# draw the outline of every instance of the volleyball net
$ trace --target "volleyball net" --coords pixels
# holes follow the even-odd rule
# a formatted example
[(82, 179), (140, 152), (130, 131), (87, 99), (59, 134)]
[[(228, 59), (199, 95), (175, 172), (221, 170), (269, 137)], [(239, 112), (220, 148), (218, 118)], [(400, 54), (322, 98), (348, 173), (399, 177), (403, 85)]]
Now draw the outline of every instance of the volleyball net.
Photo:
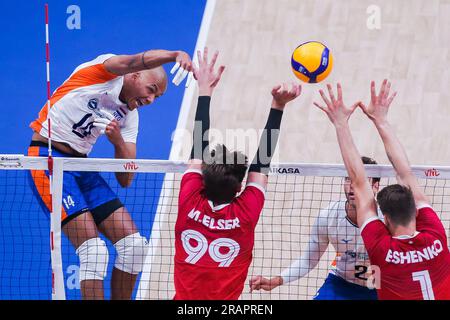
[[(61, 217), (46, 214), (42, 204), (34, 194), (36, 190), (32, 189), (30, 170), (44, 174), (47, 168), (47, 158), (2, 155), (0, 162), (0, 299), (80, 299), (79, 268), (78, 257), (72, 245), (58, 227)], [(334, 263), (343, 253), (335, 252), (330, 244), (316, 266), (304, 277), (269, 291), (249, 291), (248, 280), (251, 276), (260, 275), (268, 278), (279, 275), (305, 252), (312, 228), (320, 211), (334, 203), (345, 202), (343, 186), (347, 174), (343, 165), (321, 164), (281, 164), (272, 166), (266, 197), (265, 205), (256, 229), (253, 259), (241, 299), (311, 299), (323, 283)], [(133, 294), (133, 299), (172, 299), (174, 295), (173, 273), (174, 265), (174, 235), (180, 179), (187, 166), (181, 162), (145, 160), (93, 159), (54, 158), (53, 179), (53, 209), (61, 212), (64, 201), (62, 192), (64, 171), (99, 172), (126, 207), (139, 231), (150, 242), (142, 272), (139, 276)], [(440, 216), (446, 230), (450, 229), (450, 167), (414, 166), (413, 170), (432, 202), (433, 207)], [(396, 182), (392, 166), (366, 165), (367, 176), (381, 177), (380, 188)], [(102, 236), (107, 245), (109, 253), (109, 264), (104, 285), (106, 299), (111, 297), (111, 274), (115, 261), (115, 249), (112, 243)], [(131, 172), (135, 174), (132, 186), (122, 189), (116, 181), (114, 172)], [(42, 188), (50, 187), (42, 181)]]

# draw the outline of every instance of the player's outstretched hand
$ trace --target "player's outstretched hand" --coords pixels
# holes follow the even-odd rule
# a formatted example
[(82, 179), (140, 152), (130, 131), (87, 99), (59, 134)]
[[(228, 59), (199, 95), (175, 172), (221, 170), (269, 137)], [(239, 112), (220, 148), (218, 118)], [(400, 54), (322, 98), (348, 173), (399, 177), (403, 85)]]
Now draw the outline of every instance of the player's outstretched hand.
[(319, 90), (321, 96), (323, 100), (327, 107), (322, 106), (315, 102), (314, 101), (314, 105), (319, 108), (326, 113), (331, 122), (336, 126), (347, 123), (350, 117), (356, 108), (361, 102), (359, 101), (354, 104), (350, 107), (346, 106), (343, 101), (342, 90), (340, 83), (337, 83), (337, 99), (335, 96), (331, 85), (329, 83), (327, 87), (329, 94), (329, 99), (322, 90)]
[(261, 290), (270, 291), (277, 287), (281, 285), (283, 281), (281, 277), (279, 276), (269, 279), (265, 278), (260, 275), (256, 276), (254, 276), (249, 280), (250, 292), (254, 290)]
[(188, 87), (192, 78), (192, 62), (190, 57), (186, 52), (182, 51), (177, 51), (176, 59), (176, 63), (171, 70), (170, 73), (173, 74), (177, 72), (174, 77), (172, 81), (177, 86), (188, 76), (187, 82), (186, 83), (186, 87)]
[(301, 85), (292, 83), (291, 90), (286, 83), (281, 84), (283, 85), (278, 85), (272, 88), (271, 93), (273, 97), (272, 104), (272, 108), (280, 110), (284, 110), (287, 103), (291, 101), (300, 96), (302, 89)]
[(208, 48), (204, 47), (203, 56), (200, 51), (197, 51), (198, 61), (198, 69), (194, 64), (193, 68), (193, 72), (194, 76), (198, 83), (199, 91), (199, 96), (211, 96), (214, 89), (217, 85), (221, 78), (223, 72), (226, 66), (221, 65), (217, 70), (213, 70), (219, 53), (217, 50), (214, 54), (210, 62), (208, 62)]
[(361, 102), (359, 105), (365, 114), (374, 122), (379, 124), (387, 121), (387, 115), (390, 105), (398, 92), (395, 92), (389, 96), (391, 87), (391, 83), (386, 79), (383, 80), (380, 91), (378, 95), (376, 95), (375, 82), (371, 80), (371, 100), (368, 106), (365, 105)]

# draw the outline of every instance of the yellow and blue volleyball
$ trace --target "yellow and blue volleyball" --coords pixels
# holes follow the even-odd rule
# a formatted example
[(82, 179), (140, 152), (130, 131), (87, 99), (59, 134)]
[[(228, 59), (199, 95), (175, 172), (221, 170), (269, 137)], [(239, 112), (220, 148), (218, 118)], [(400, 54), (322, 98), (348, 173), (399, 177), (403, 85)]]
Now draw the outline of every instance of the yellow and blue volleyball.
[(320, 82), (326, 78), (332, 70), (333, 62), (333, 58), (329, 49), (322, 43), (314, 41), (310, 41), (299, 45), (294, 51), (292, 55), (291, 62), (292, 70), (297, 78), (307, 83), (316, 83)]

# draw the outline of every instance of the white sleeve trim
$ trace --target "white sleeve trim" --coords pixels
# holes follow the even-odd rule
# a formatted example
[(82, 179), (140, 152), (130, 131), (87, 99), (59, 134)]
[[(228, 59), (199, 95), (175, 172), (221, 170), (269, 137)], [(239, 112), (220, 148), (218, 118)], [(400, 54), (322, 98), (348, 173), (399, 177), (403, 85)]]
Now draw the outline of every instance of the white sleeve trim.
[(247, 187), (251, 186), (256, 188), (262, 192), (265, 198), (265, 192), (266, 194), (264, 187), (259, 184), (252, 182), (251, 183), (247, 183), (246, 186)]
[(428, 208), (433, 209), (431, 205), (429, 203), (425, 202), (418, 202), (416, 206), (417, 210), (423, 209), (424, 208)]
[(375, 216), (368, 218), (363, 224), (360, 228), (360, 232), (362, 233), (364, 228), (370, 223), (374, 221), (379, 220), (381, 221), (378, 216)]
[(202, 171), (197, 169), (189, 169), (185, 171), (184, 174), (184, 175), (190, 173), (197, 173), (201, 175), (202, 175)]

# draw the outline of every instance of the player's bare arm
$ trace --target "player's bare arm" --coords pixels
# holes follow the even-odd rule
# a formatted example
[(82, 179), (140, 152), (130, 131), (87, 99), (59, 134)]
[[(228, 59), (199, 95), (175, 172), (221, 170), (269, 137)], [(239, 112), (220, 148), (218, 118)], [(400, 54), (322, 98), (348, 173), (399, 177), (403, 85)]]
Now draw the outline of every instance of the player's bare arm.
[[(301, 93), (301, 85), (292, 84), (291, 89), (285, 82), (284, 84), (273, 87), (271, 93), (273, 97), (271, 105), (271, 109), (269, 115), (265, 128), (263, 136), (261, 137), (260, 144), (253, 162), (249, 169), (247, 183), (256, 183), (264, 188), (266, 188), (268, 180), (268, 170), (270, 166), (270, 161), (274, 153), (281, 123), (283, 112), (287, 104), (297, 98)], [(273, 139), (272, 135), (276, 135), (276, 139)], [(264, 149), (263, 144), (267, 145)], [(266, 152), (270, 154), (261, 154)], [(272, 144), (273, 140), (276, 143)]]
[(380, 91), (377, 96), (374, 80), (371, 83), (371, 101), (367, 106), (361, 103), (360, 106), (363, 111), (374, 124), (377, 129), (384, 144), (387, 155), (395, 170), (396, 171), (398, 183), (406, 185), (410, 188), (413, 193), (416, 203), (424, 202), (429, 204), (429, 201), (423, 192), (422, 188), (419, 187), (418, 182), (411, 170), (410, 164), (406, 153), (402, 145), (397, 137), (393, 128), (388, 121), (387, 116), (391, 104), (396, 95), (396, 92), (390, 95), (391, 84), (386, 78), (381, 85)]
[(209, 114), (210, 104), (210, 100), (213, 92), (220, 80), (225, 67), (222, 65), (216, 71), (214, 68), (219, 53), (216, 50), (210, 62), (208, 60), (208, 48), (205, 46), (203, 53), (197, 51), (199, 67), (193, 66), (193, 74), (198, 84), (199, 96), (194, 125), (193, 144), (188, 169), (193, 169), (200, 170), (204, 159), (204, 156), (209, 154), (209, 144), (208, 133), (210, 126), (210, 118)]
[(283, 284), (283, 279), (281, 276), (277, 276), (270, 278), (271, 279), (260, 276), (255, 276), (250, 279), (250, 284), (249, 282), (250, 289), (250, 293), (254, 290), (259, 290), (270, 291)]
[[(115, 153), (115, 158), (120, 159), (136, 159), (136, 144), (129, 142), (125, 142), (121, 134), (119, 124), (116, 120), (112, 120), (105, 128), (105, 133), (109, 141), (113, 144)], [(115, 173), (117, 180), (122, 187), (128, 187), (131, 183), (133, 179), (134, 173), (122, 172)]]
[(341, 85), (337, 83), (337, 98), (335, 96), (331, 85), (327, 85), (329, 96), (328, 98), (322, 90), (319, 91), (326, 107), (314, 102), (314, 105), (326, 113), (329, 119), (335, 127), (338, 141), (344, 163), (348, 173), (349, 177), (352, 181), (356, 199), (357, 219), (358, 226), (361, 227), (365, 221), (369, 218), (377, 216), (375, 201), (372, 189), (368, 181), (364, 167), (359, 153), (353, 140), (348, 121), (350, 117), (360, 102), (358, 102), (349, 107), (344, 104)]
[(182, 51), (154, 50), (149, 50), (138, 54), (128, 55), (118, 55), (105, 60), (104, 65), (108, 71), (119, 76), (157, 67), (170, 62), (178, 62), (181, 68), (187, 71), (192, 71), (192, 63), (190, 57), (186, 52)]

